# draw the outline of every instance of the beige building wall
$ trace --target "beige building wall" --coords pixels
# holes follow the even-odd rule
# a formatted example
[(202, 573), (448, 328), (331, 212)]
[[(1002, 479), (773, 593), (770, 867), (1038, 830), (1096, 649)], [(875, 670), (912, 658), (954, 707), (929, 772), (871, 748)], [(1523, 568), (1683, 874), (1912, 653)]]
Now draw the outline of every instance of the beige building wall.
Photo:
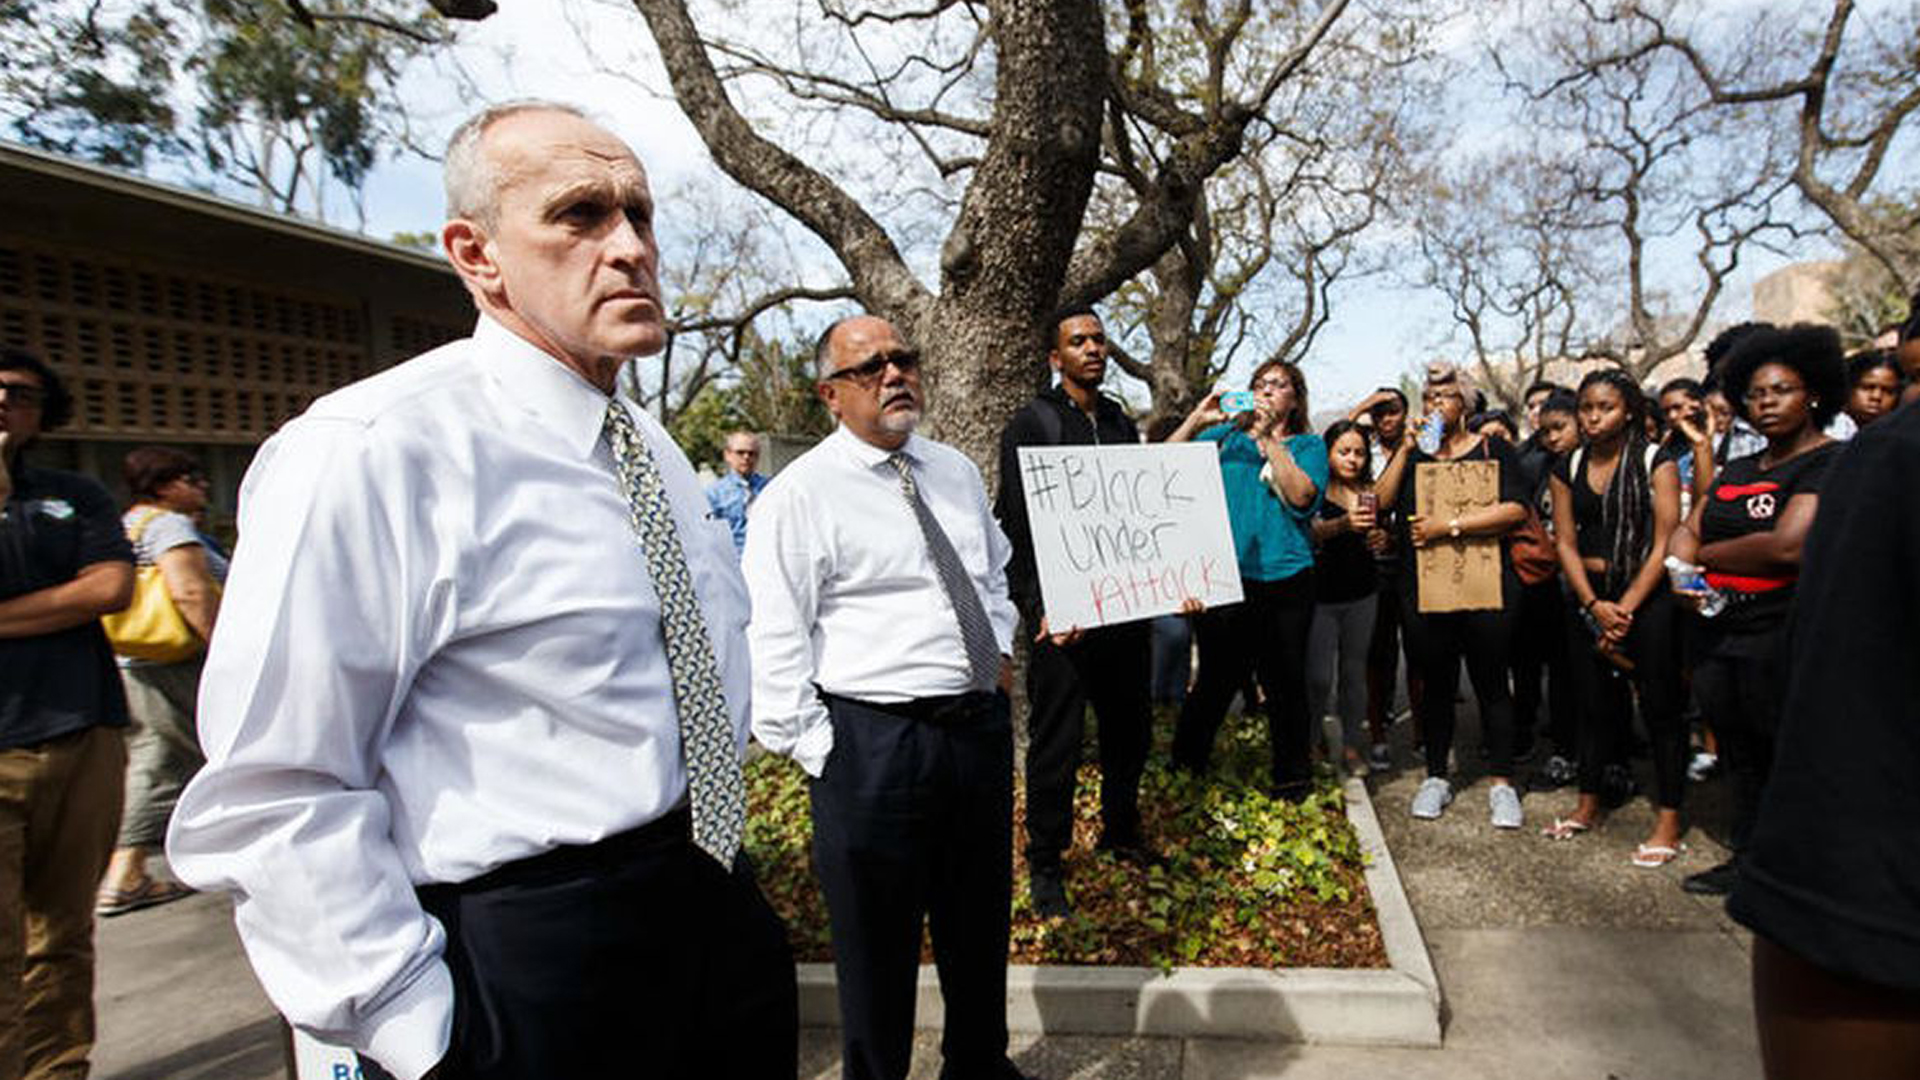
[(1839, 261), (1812, 261), (1789, 265), (1760, 278), (1753, 286), (1752, 308), (1754, 321), (1784, 325), (1801, 322), (1826, 323), (1829, 319), (1828, 313), (1833, 304), (1832, 281), (1842, 268)]
[(231, 515), (233, 494), (256, 445), (319, 395), (469, 331), (476, 315), (455, 273), (437, 256), (15, 146), (0, 144), (0, 343), (30, 350), (59, 370), (77, 397), (74, 419), (34, 451), (43, 464), (86, 471), (121, 496), (121, 461), (131, 447), (150, 443), (177, 446), (201, 459), (212, 478), (215, 519)]

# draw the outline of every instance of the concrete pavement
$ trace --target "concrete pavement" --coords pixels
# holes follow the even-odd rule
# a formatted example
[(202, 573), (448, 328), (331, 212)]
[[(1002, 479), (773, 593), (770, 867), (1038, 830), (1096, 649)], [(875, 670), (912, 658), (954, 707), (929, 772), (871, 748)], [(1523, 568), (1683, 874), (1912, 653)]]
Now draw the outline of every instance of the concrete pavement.
[[(1439, 822), (1414, 822), (1404, 813), (1419, 771), (1411, 769), (1373, 781), (1376, 809), (1428, 941), (1449, 1007), (1445, 1047), (1401, 1050), (1198, 1040), (1016, 1036), (1013, 1057), (1025, 1071), (1048, 1080), (1127, 1078), (1199, 1080), (1282, 1077), (1291, 1080), (1376, 1075), (1432, 1080), (1680, 1080), (1758, 1077), (1759, 1067), (1748, 992), (1748, 939), (1713, 903), (1679, 892), (1678, 876), (1718, 860), (1720, 848), (1697, 828), (1682, 863), (1661, 871), (1636, 870), (1625, 861), (1651, 818), (1643, 799), (1628, 805), (1597, 833), (1561, 844), (1539, 838), (1538, 826), (1572, 807), (1572, 793), (1530, 794), (1525, 803), (1530, 826), (1518, 833), (1496, 833), (1486, 825), (1485, 788), (1468, 760), (1458, 774), (1464, 790)], [(97, 1077), (152, 1080), (169, 1077), (268, 1080), (282, 1076), (277, 1024), (238, 947), (224, 899), (197, 896), (170, 906), (101, 922)], [(811, 1029), (802, 1036), (802, 1077), (838, 1076), (837, 1032)], [(938, 1076), (938, 1032), (926, 1032), (918, 1040), (914, 1078)], [(1717, 791), (1711, 785), (1690, 793), (1710, 827), (1718, 823)], [(1460, 736), (1464, 748), (1478, 735), (1469, 719)]]

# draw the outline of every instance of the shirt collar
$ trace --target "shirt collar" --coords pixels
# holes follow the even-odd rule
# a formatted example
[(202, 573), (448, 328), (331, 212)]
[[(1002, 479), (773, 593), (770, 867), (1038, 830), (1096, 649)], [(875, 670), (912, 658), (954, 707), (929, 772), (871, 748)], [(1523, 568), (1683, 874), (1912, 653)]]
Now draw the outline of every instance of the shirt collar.
[(910, 434), (907, 440), (898, 451), (889, 450), (873, 444), (853, 434), (843, 424), (836, 428), (833, 438), (840, 441), (843, 451), (862, 468), (871, 469), (887, 462), (894, 452), (899, 452), (915, 464), (925, 464), (923, 441), (917, 434)]
[(563, 438), (568, 446), (583, 459), (590, 456), (601, 438), (610, 397), (549, 354), (484, 314), (480, 315), (473, 334), (483, 372), (498, 385), (506, 400), (514, 402)]

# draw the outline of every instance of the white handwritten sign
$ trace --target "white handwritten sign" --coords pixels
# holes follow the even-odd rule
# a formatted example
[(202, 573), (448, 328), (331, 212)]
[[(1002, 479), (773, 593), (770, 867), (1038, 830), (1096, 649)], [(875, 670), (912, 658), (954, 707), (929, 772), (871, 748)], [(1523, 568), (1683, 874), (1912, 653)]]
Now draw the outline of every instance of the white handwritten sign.
[(1018, 448), (1019, 465), (1048, 625), (1056, 631), (1121, 623), (1178, 611), (1188, 597), (1215, 608), (1244, 599), (1227, 515), (1216, 447), (1212, 443)]

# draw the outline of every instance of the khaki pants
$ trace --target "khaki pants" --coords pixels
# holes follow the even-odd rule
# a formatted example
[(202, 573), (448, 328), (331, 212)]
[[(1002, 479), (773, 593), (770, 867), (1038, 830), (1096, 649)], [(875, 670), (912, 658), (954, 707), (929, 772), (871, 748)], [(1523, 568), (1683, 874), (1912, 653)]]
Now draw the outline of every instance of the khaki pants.
[(94, 957), (92, 937), (95, 893), (114, 844), (121, 810), (126, 754), (121, 731), (96, 727), (30, 747), (0, 750), (0, 1080), (84, 1077), (94, 1034), (92, 1003)]

